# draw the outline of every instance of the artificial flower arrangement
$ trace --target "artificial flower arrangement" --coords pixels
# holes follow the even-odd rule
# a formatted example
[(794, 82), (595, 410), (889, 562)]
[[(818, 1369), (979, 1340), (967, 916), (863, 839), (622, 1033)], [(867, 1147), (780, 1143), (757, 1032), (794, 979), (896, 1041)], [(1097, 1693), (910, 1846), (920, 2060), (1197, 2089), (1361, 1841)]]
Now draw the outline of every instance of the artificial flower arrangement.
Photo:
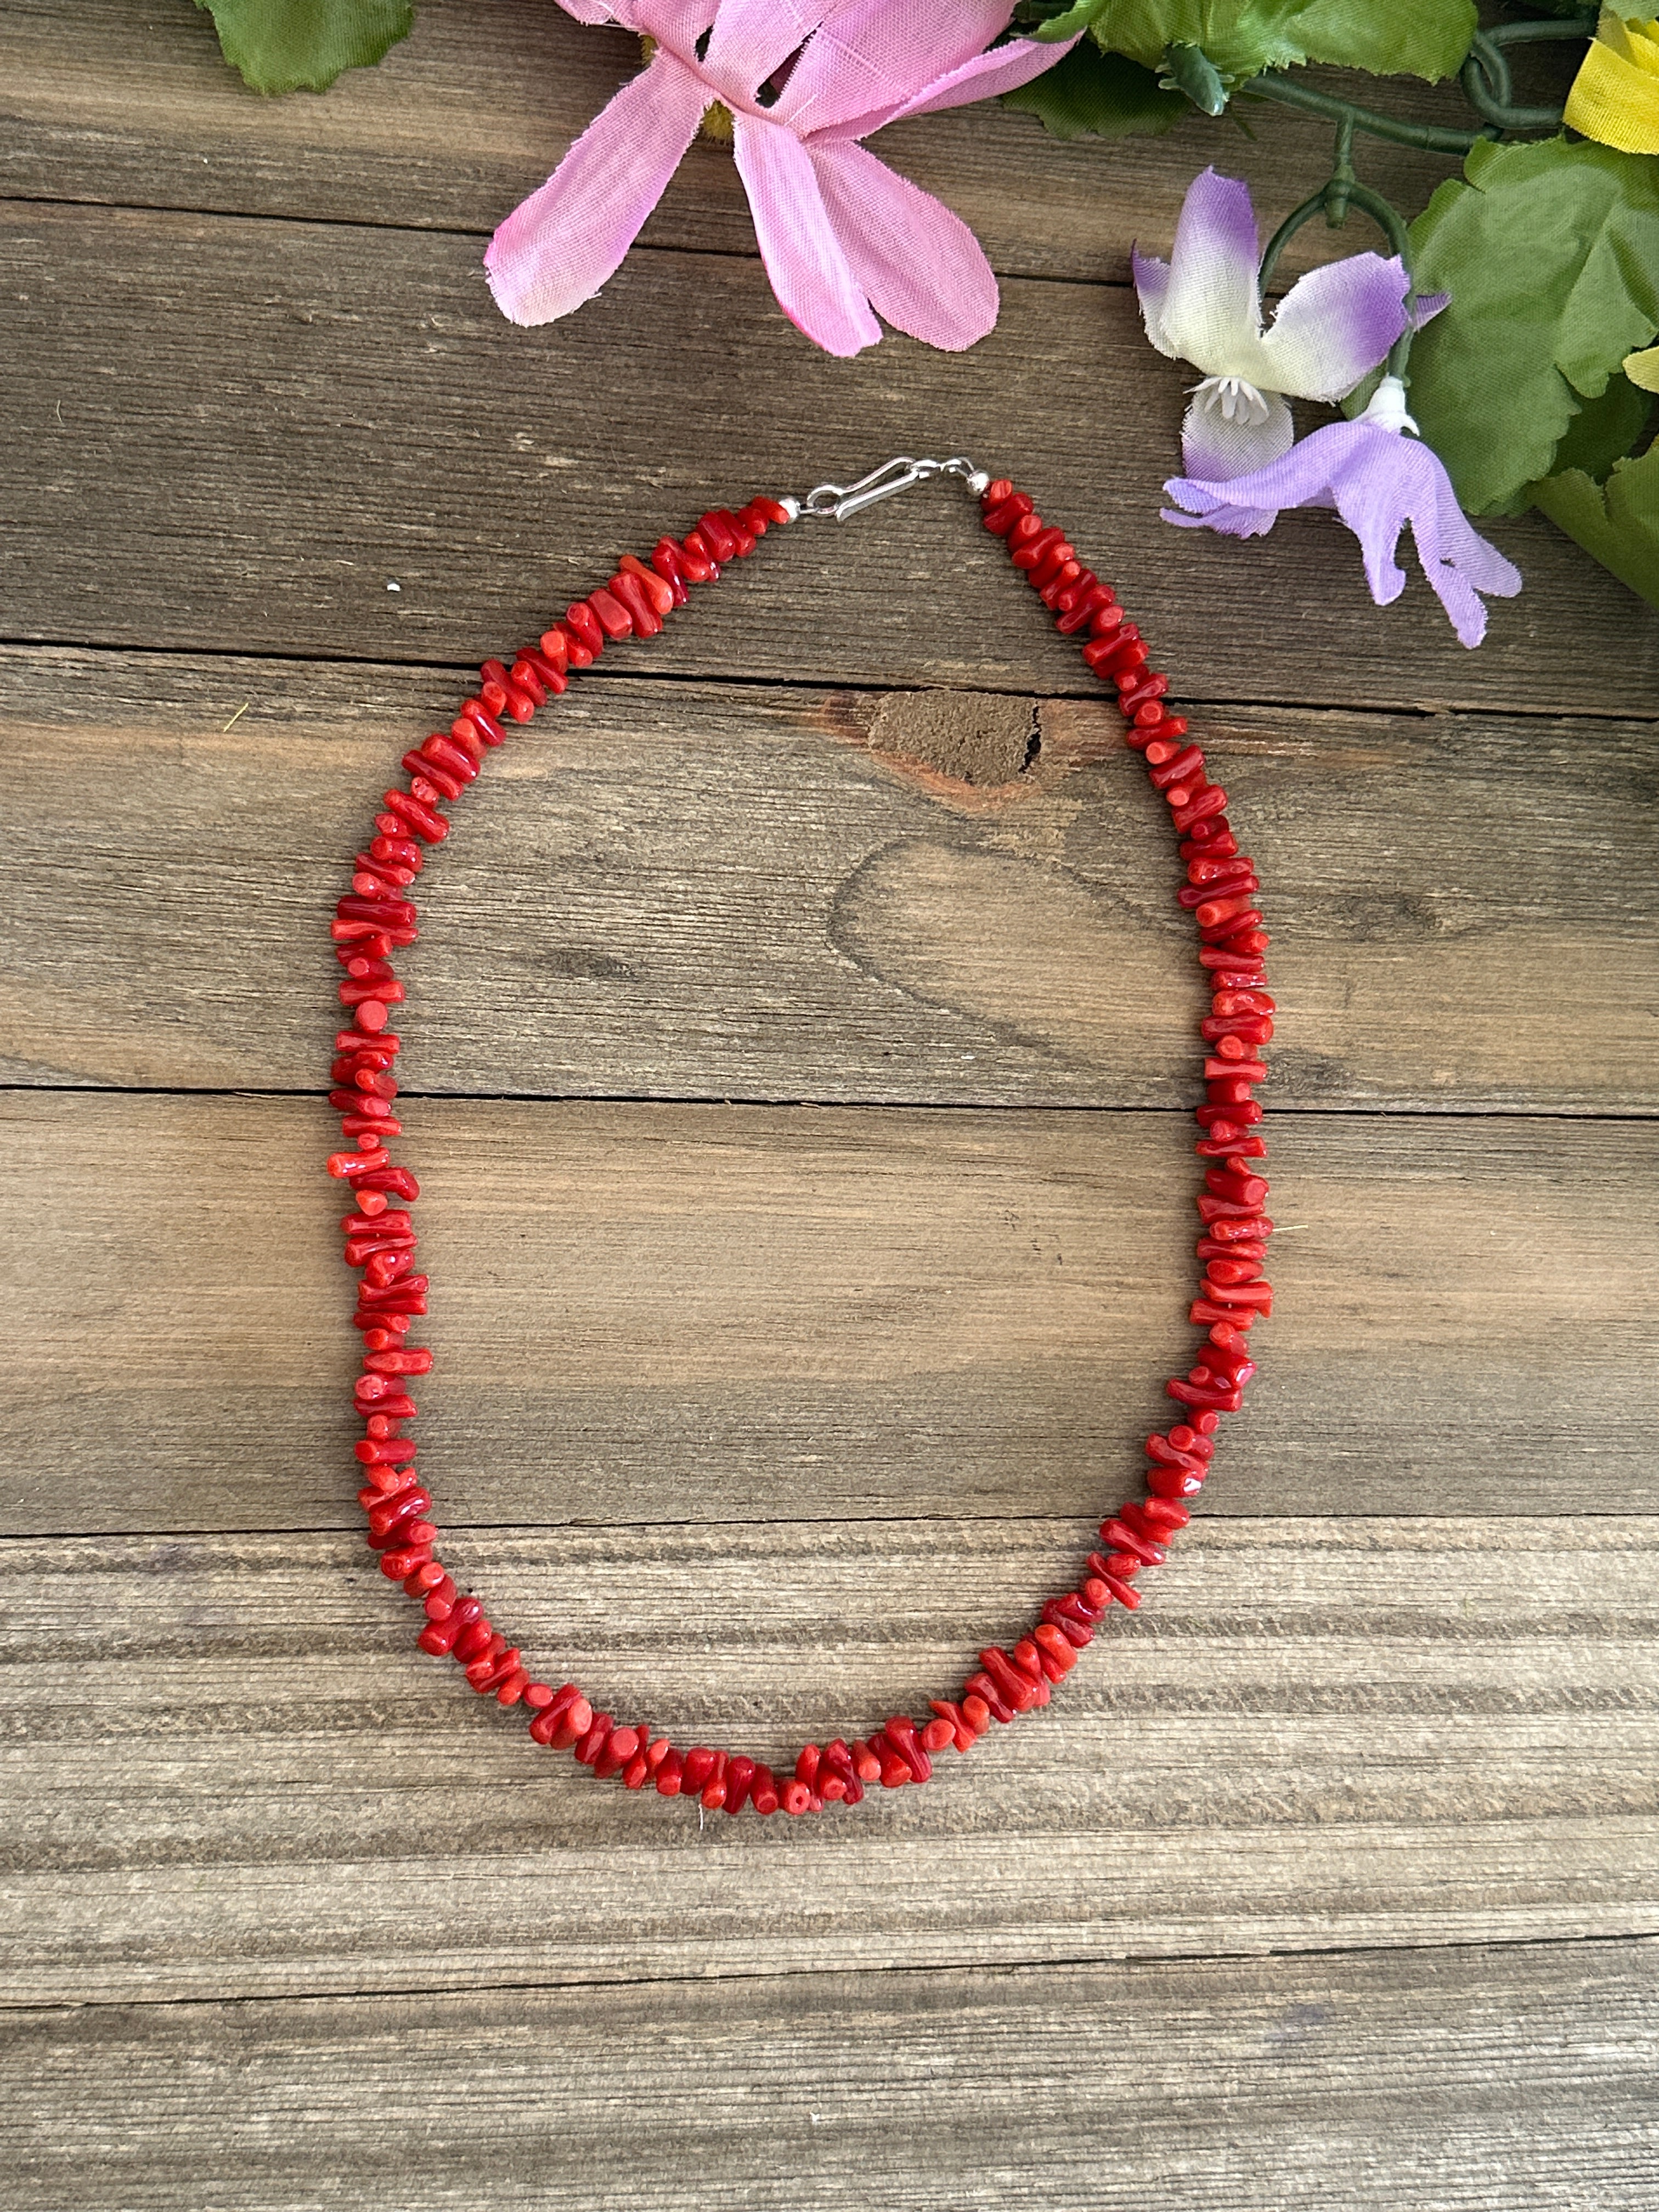
[[(1168, 261), (1136, 252), (1134, 279), (1150, 342), (1200, 371), (1182, 434), (1185, 473), (1167, 483), (1167, 521), (1243, 537), (1265, 532), (1288, 507), (1329, 505), (1359, 539), (1372, 596), (1384, 605), (1404, 587), (1394, 550), (1408, 522), (1424, 570), (1465, 645), (1485, 635), (1485, 597), (1518, 592), (1521, 577), (1466, 520), (1537, 507), (1633, 589), (1659, 606), (1659, 22), (1546, 0), (1550, 13), (1480, 24), (1474, 0), (558, 0), (580, 22), (617, 25), (641, 39), (642, 66), (570, 149), (553, 176), (501, 223), (484, 259), (496, 302), (517, 323), (540, 324), (575, 310), (615, 272), (698, 131), (729, 142), (779, 306), (817, 345), (846, 356), (880, 340), (882, 320), (932, 346), (965, 349), (994, 325), (996, 279), (967, 225), (862, 143), (890, 121), (991, 99), (1030, 112), (1058, 137), (1166, 131), (1188, 117), (1229, 118), (1255, 133), (1278, 105), (1324, 115), (1336, 132), (1332, 172), (1261, 248), (1248, 189), (1207, 166), (1189, 190)], [(256, 91), (321, 90), (345, 68), (375, 62), (411, 27), (414, 0), (198, 0), (213, 13), (224, 51)], [(1460, 83), (1473, 114), (1470, 128), (1400, 121), (1304, 78), (1308, 62)], [(1358, 178), (1353, 147), (1368, 134), (1462, 159), (1413, 222)], [(1356, 210), (1380, 226), (1390, 254), (1359, 253), (1301, 276), (1268, 318), (1262, 305), (1284, 245), (1309, 220), (1340, 224)], [(1540, 42), (1566, 42), (1577, 70), (1564, 108), (1516, 105), (1510, 57)], [(1290, 401), (1341, 404), (1347, 416), (1296, 440)]]

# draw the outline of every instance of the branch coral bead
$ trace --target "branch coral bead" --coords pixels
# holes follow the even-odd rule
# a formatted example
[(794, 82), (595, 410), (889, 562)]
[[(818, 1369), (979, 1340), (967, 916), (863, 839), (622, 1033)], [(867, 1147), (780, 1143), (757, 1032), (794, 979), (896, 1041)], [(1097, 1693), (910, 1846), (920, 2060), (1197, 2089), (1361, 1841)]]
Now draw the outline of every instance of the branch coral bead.
[(1170, 686), (1114, 592), (1012, 481), (998, 478), (981, 494), (981, 520), (1089, 669), (1115, 692), (1127, 739), (1167, 811), (1182, 865), (1174, 908), (1191, 920), (1211, 1004), (1197, 1026), (1205, 1097), (1196, 1108), (1196, 1274), (1188, 1320), (1200, 1333), (1188, 1369), (1164, 1383), (1180, 1418), (1146, 1439), (1145, 1492), (1103, 1519), (1071, 1587), (1046, 1598), (1029, 1633), (985, 1649), (956, 1694), (930, 1700), (927, 1717), (891, 1714), (867, 1736), (805, 1745), (786, 1773), (717, 1747), (675, 1745), (643, 1720), (599, 1710), (576, 1683), (548, 1684), (439, 1559), (434, 1497), (417, 1466), (416, 1384), (433, 1370), (433, 1352), (404, 1339), (427, 1310), (429, 1277), (416, 1266), (418, 1179), (392, 1158), (402, 1039), (391, 1024), (409, 1001), (393, 957), (418, 938), (417, 879), (489, 761), (609, 650), (657, 637), (693, 596), (799, 513), (797, 505), (762, 495), (741, 509), (709, 508), (681, 538), (661, 538), (644, 560), (633, 554), (509, 658), (485, 659), (448, 730), (430, 734), (402, 757), (408, 784), (387, 789), (329, 925), (347, 1025), (335, 1034), (328, 1097), (343, 1138), (326, 1166), (352, 1196), (340, 1221), (344, 1261), (356, 1273), (354, 1461), (368, 1547), (420, 1611), (419, 1650), (457, 1664), (472, 1692), (525, 1717), (530, 1738), (631, 1791), (695, 1799), (702, 1811), (795, 1818), (930, 1781), (937, 1757), (968, 1754), (988, 1733), (1042, 1708), (1066, 1681), (1112, 1608), (1134, 1613), (1209, 1475), (1221, 1418), (1237, 1412), (1256, 1371), (1249, 1332), (1272, 1312), (1261, 1085), (1277, 1007), (1267, 992), (1259, 873), (1238, 844), (1203, 750), (1166, 703)]

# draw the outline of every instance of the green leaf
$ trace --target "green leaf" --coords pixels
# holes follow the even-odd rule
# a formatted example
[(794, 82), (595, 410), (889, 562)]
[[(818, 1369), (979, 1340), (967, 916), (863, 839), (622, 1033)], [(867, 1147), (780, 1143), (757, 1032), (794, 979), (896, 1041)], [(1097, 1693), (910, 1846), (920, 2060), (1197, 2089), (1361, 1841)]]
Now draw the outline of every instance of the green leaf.
[(1613, 376), (1600, 398), (1586, 401), (1562, 438), (1553, 458), (1553, 474), (1580, 471), (1600, 485), (1617, 460), (1632, 453), (1642, 438), (1654, 405), (1654, 394), (1638, 388), (1623, 374)]
[(1659, 444), (1642, 457), (1618, 462), (1604, 487), (1599, 487), (1583, 471), (1572, 471), (1553, 476), (1534, 488), (1535, 502), (1541, 511), (1637, 593), (1659, 607)]
[[(1378, 74), (1410, 73), (1432, 81), (1453, 74), (1466, 57), (1478, 21), (1474, 0), (1085, 0), (1070, 15), (1086, 19), (1096, 41), (1155, 69), (1170, 46), (1197, 46), (1224, 81), (1234, 86), (1268, 69), (1284, 68), (1310, 60), (1345, 64)], [(1051, 23), (1044, 34), (1059, 35)]]
[(1193, 109), (1183, 94), (1162, 91), (1153, 73), (1121, 55), (1106, 53), (1085, 39), (1046, 74), (1002, 96), (1004, 106), (1036, 112), (1051, 133), (1063, 140), (1090, 133), (1103, 137), (1165, 131)]
[[(1109, 0), (1075, 0), (1075, 4), (1063, 7), (1057, 12), (1050, 12), (1046, 0), (1037, 0), (1029, 11), (1036, 24), (1030, 34), (1038, 42), (1057, 41), (1073, 37), (1089, 26)], [(1028, 11), (1023, 8), (1018, 13), (1024, 16)]]
[(213, 15), (223, 54), (254, 92), (274, 95), (304, 88), (322, 92), (346, 69), (377, 64), (393, 44), (407, 35), (413, 23), (413, 0), (196, 0)]
[(1421, 291), (1449, 290), (1453, 302), (1416, 338), (1411, 359), (1411, 411), (1448, 467), (1463, 505), (1472, 512), (1512, 511), (1526, 503), (1526, 488), (1555, 471), (1557, 449), (1585, 400), (1600, 398), (1626, 356), (1650, 339), (1659, 323), (1659, 162), (1594, 143), (1558, 138), (1528, 144), (1478, 143), (1465, 162), (1467, 180), (1443, 183), (1412, 229), (1416, 281)]

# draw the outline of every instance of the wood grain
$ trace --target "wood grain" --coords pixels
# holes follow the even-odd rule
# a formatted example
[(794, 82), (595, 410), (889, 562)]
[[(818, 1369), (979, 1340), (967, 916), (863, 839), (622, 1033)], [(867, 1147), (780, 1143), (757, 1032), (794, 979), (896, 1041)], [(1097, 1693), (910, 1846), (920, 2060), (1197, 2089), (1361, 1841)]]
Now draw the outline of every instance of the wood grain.
[[(1650, 1397), (1650, 787), (1659, 620), (1535, 518), (1490, 526), (1528, 575), (1478, 656), (1457, 648), (1422, 581), (1379, 611), (1333, 518), (1304, 514), (1246, 546), (1158, 525), (1187, 372), (1151, 354), (1124, 283), (1131, 239), (1161, 246), (1203, 161), (1250, 176), (1270, 220), (1325, 173), (1327, 136), (1276, 112), (1260, 142), (1193, 120), (1165, 142), (1055, 147), (1025, 118), (983, 111), (902, 125), (879, 150), (972, 222), (1005, 281), (1000, 331), (964, 358), (890, 339), (854, 364), (827, 363), (775, 311), (728, 156), (695, 147), (625, 269), (578, 317), (533, 333), (502, 323), (482, 284), (479, 240), (636, 64), (634, 46), (538, 0), (424, 0), (413, 40), (321, 100), (246, 95), (189, 0), (93, 1), (0, 0), (0, 272), (12, 311), (0, 368), (3, 1054), (0, 1609), (0, 2200), (39, 2212), (708, 2205), (1206, 2212), (1641, 2212), (1659, 2203), (1651, 2094), (1659, 1879)], [(964, 450), (1020, 476), (1123, 587), (1233, 786), (1275, 902), (1278, 1296), (1258, 1392), (1152, 1603), (1103, 1633), (1048, 1713), (848, 1820), (742, 1824), (593, 1786), (426, 1659), (357, 1535), (325, 1116), (317, 1084), (331, 970), (308, 942), (387, 762), (449, 714), (459, 676), (714, 497), (849, 475), (898, 450)], [(1134, 1485), (1158, 1376), (1181, 1358), (1192, 979), (1147, 794), (1099, 744), (1106, 710), (965, 517), (936, 490), (764, 550), (651, 653), (622, 652), (509, 756), (434, 878), (410, 1026), (410, 1152), (428, 1185), (439, 1365), (423, 1444), (455, 1560), (538, 1656), (656, 1723), (767, 1751), (922, 1702), (1072, 1571), (1093, 1516)], [(1450, 165), (1376, 148), (1364, 174), (1412, 208)], [(1377, 96), (1427, 115), (1455, 95), (1401, 83)], [(1369, 243), (1306, 230), (1298, 255)]]
[[(1097, 1516), (1139, 1483), (1139, 1438), (1170, 1416), (1159, 1379), (1188, 1365), (1194, 1340), (1182, 1315), (1190, 1224), (1185, 1125), (1175, 1115), (433, 1102), (414, 1108), (402, 1151), (423, 1179), (423, 1253), (435, 1286), (428, 1337), (440, 1353), (423, 1457), (452, 1523), (762, 1521), (943, 1514)], [(1225, 1513), (1652, 1510), (1644, 1302), (1650, 1297), (1653, 1127), (1550, 1121), (1283, 1115), (1275, 1136), (1278, 1298), (1249, 1410), (1232, 1423), (1207, 1502)], [(5, 1299), (6, 1527), (46, 1531), (353, 1526), (347, 1279), (336, 1254), (341, 1199), (319, 1172), (330, 1126), (321, 1103), (11, 1092), (3, 1098), (5, 1200), (15, 1225)]]
[[(771, 314), (757, 262), (640, 250), (582, 313), (532, 333), (507, 325), (488, 299), (473, 240), (358, 227), (12, 203), (0, 206), (0, 276), (16, 301), (0, 372), (0, 404), (21, 430), (0, 456), (0, 541), (12, 639), (466, 664), (514, 642), (608, 573), (619, 548), (686, 525), (712, 498), (856, 474), (893, 452), (964, 451), (1019, 477), (1122, 589), (1185, 698), (1650, 715), (1659, 690), (1659, 618), (1535, 516), (1490, 525), (1529, 578), (1522, 599), (1498, 605), (1480, 654), (1461, 648), (1419, 578), (1392, 610), (1370, 605), (1353, 541), (1330, 514), (1299, 514), (1249, 544), (1157, 523), (1188, 371), (1150, 351), (1127, 291), (1011, 278), (998, 331), (963, 356), (894, 339), (828, 375), (805, 337)], [(809, 538), (776, 544), (651, 653), (654, 672), (1053, 691), (1084, 688), (1077, 658), (1011, 590), (1003, 554), (939, 486)], [(1043, 404), (1033, 406), (1026, 379), (1041, 361)]]
[(410, 2212), (477, 2205), (672, 2212), (720, 2200), (757, 2212), (852, 2202), (885, 2212), (996, 2212), (1028, 2197), (1066, 2212), (1133, 2212), (1151, 2198), (1188, 2212), (1647, 2212), (1656, 2192), (1651, 2080), (1656, 2013), (1651, 1947), (1597, 1943), (1405, 1954), (862, 1977), (836, 1971), (745, 1986), (442, 1992), (412, 1998), (81, 2009), (20, 2016), (0, 2052), (0, 2130), (18, 2186), (42, 2212), (160, 2212), (210, 2203), (247, 2212), (307, 2212), (328, 2203), (393, 2203)]
[[(949, 692), (875, 694), (629, 680), (586, 684), (493, 766), (422, 887), (427, 936), (410, 957), (410, 1081), (416, 1091), (1086, 1105), (1187, 1103), (1199, 994), (1164, 825), (1105, 702)], [(1640, 723), (1213, 709), (1202, 726), (1268, 888), (1278, 1005), (1273, 1103), (1646, 1113), (1652, 1101), (1651, 730)], [(445, 713), (446, 678), (392, 667), (13, 649), (0, 651), (0, 752), (7, 782), (8, 865), (0, 885), (0, 1073), (13, 1083), (312, 1089), (328, 1054), (333, 989), (313, 946), (375, 793), (408, 742)], [(65, 757), (74, 759), (74, 835), (64, 836)]]
[[(355, 1535), (12, 1540), (3, 1545), (13, 1735), (0, 1802), (6, 2001), (173, 2001), (178, 1998), (903, 1967), (1630, 1934), (1655, 1927), (1659, 1859), (1659, 1621), (1651, 1522), (1449, 1518), (1198, 1523), (1133, 1617), (1115, 1617), (1046, 1713), (940, 1765), (933, 1784), (811, 1823), (700, 1819), (696, 1805), (600, 1787), (413, 1646), (408, 1601), (386, 1586)], [(453, 1548), (501, 1620), (546, 1669), (685, 1741), (721, 1741), (776, 1760), (808, 1735), (867, 1729), (959, 1679), (988, 1635), (1007, 1635), (1076, 1554), (1073, 1527), (1018, 1520), (479, 1532)]]
[(41, 2212), (162, 2212), (212, 2203), (246, 2212), (307, 2212), (329, 2203), (393, 2203), (410, 2212), (477, 2205), (672, 2212), (720, 2200), (757, 2212), (852, 2202), (885, 2212), (995, 2212), (1029, 2197), (1066, 2212), (1133, 2212), (1151, 2198), (1188, 2212), (1645, 2212), (1657, 2201), (1651, 2092), (1656, 2010), (1651, 1947), (1599, 1943), (1414, 1954), (858, 1977), (841, 1971), (731, 1987), (440, 1992), (414, 1998), (82, 2009), (20, 2016), (0, 2052), (0, 2131), (18, 2187)]
[[(0, 9), (0, 81), (7, 85), (8, 132), (0, 155), (0, 190), (33, 198), (120, 203), (487, 233), (556, 166), (569, 143), (640, 64), (639, 43), (622, 30), (584, 28), (538, 0), (495, 0), (482, 12), (460, 0), (422, 0), (413, 35), (373, 71), (346, 74), (324, 99), (258, 100), (221, 61), (210, 28), (185, 0), (155, 0), (138, 18), (121, 0), (88, 0), (69, 42), (55, 8), (9, 0)], [(1329, 126), (1277, 109), (1256, 137), (1196, 113), (1168, 140), (1056, 143), (1031, 118), (982, 104), (889, 130), (874, 142), (882, 156), (963, 214), (1001, 272), (1125, 281), (1133, 241), (1168, 243), (1188, 180), (1210, 160), (1250, 179), (1270, 227), (1328, 171)], [(693, 146), (644, 235), (653, 245), (753, 255), (754, 234), (729, 150), (702, 141)], [(1414, 214), (1455, 163), (1379, 142), (1366, 148), (1366, 179)], [(1470, 112), (1454, 88), (1405, 82), (1367, 87), (1367, 95), (1403, 114), (1468, 126)], [(1316, 225), (1300, 234), (1286, 265), (1294, 269), (1373, 242)]]

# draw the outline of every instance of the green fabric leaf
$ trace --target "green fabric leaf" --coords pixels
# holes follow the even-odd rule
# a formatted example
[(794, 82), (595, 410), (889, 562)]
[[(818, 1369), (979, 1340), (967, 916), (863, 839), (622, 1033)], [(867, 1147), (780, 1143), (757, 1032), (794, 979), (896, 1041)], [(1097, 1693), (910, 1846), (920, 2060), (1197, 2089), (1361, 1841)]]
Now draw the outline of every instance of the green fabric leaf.
[[(1057, 41), (1074, 36), (1091, 22), (1109, 0), (1076, 0), (1074, 4), (1051, 14), (1043, 0), (1038, 0), (1029, 12), (1036, 23), (1030, 34), (1039, 42)], [(1017, 20), (1027, 11), (1023, 9), (1017, 12)]]
[(323, 91), (346, 69), (377, 64), (393, 44), (407, 35), (413, 24), (414, 0), (196, 0), (213, 15), (223, 54), (254, 92), (274, 96), (302, 88)]
[(1541, 511), (1637, 593), (1659, 607), (1659, 444), (1642, 457), (1618, 462), (1604, 487), (1599, 487), (1583, 471), (1572, 471), (1551, 477), (1534, 489), (1535, 502)]
[(1043, 36), (1063, 35), (1057, 24), (1087, 22), (1097, 42), (1155, 69), (1170, 46), (1196, 46), (1231, 85), (1267, 70), (1312, 60), (1344, 64), (1378, 74), (1410, 73), (1432, 81), (1454, 73), (1467, 54), (1478, 21), (1474, 0), (1081, 0), (1081, 4), (1046, 27)]
[(1580, 471), (1600, 485), (1618, 459), (1632, 453), (1642, 438), (1654, 405), (1654, 394), (1638, 388), (1623, 374), (1612, 377), (1599, 398), (1587, 400), (1569, 427), (1554, 454), (1553, 474)]
[(1121, 55), (1104, 53), (1089, 40), (1083, 40), (1050, 70), (1002, 97), (1004, 106), (1036, 113), (1052, 135), (1065, 140), (1088, 134), (1108, 137), (1139, 133), (1161, 134), (1193, 110), (1183, 94), (1162, 90), (1153, 73)]
[(1411, 359), (1410, 406), (1425, 437), (1446, 463), (1463, 505), (1473, 513), (1512, 510), (1525, 504), (1526, 487), (1553, 472), (1557, 449), (1584, 401), (1600, 398), (1625, 356), (1650, 340), (1659, 325), (1659, 161), (1561, 137), (1523, 145), (1480, 142), (1466, 160), (1466, 179), (1443, 183), (1412, 228), (1417, 286), (1424, 291), (1449, 290), (1453, 302), (1415, 339)]

